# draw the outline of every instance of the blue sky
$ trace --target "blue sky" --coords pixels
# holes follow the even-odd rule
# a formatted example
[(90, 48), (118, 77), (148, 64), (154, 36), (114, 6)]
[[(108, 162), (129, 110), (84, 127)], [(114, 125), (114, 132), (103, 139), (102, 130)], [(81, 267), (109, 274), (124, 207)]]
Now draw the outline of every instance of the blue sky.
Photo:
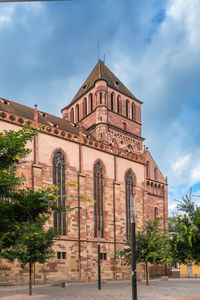
[(40, 110), (46, 111), (60, 116), (60, 110), (67, 105), (97, 62), (97, 45), (99, 39), (100, 45), (100, 58), (105, 52), (107, 65), (134, 94), (138, 98), (144, 102), (142, 110), (143, 128), (143, 135), (146, 139), (145, 143), (149, 148), (164, 175), (168, 176), (169, 188), (169, 207), (172, 211), (175, 205), (173, 199), (178, 199), (193, 187), (193, 193), (200, 194), (200, 140), (199, 125), (200, 103), (200, 0), (102, 0), (76, 0), (67, 2), (17, 3), (0, 3), (0, 96), (33, 107), (36, 102)]

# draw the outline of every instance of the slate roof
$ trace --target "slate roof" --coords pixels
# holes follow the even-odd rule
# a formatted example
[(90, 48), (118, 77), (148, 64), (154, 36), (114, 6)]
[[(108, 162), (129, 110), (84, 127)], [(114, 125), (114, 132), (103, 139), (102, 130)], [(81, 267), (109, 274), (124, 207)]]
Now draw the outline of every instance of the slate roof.
[[(50, 126), (55, 126), (60, 129), (78, 135), (78, 127), (75, 127), (76, 125), (66, 120), (50, 114), (37, 110), (39, 123)], [(33, 121), (34, 119), (34, 109), (27, 106), (22, 105), (16, 102), (11, 101), (3, 98), (0, 98), (0, 110), (3, 111), (7, 112), (11, 114), (14, 114), (23, 118), (25, 118)], [(90, 133), (84, 128), (83, 129), (83, 133), (84, 133), (88, 136), (93, 139), (95, 139), (93, 135)]]
[(102, 79), (106, 80), (109, 87), (129, 97), (142, 103), (142, 102), (135, 97), (128, 89), (112, 72), (104, 63), (103, 61), (99, 60), (90, 74), (84, 83), (78, 91), (70, 103), (70, 104), (65, 107), (66, 109), (82, 96), (86, 93), (94, 86), (96, 81)]
[(30, 120), (34, 120), (34, 109), (20, 104), (3, 98), (0, 98), (0, 110), (13, 114), (26, 118)]

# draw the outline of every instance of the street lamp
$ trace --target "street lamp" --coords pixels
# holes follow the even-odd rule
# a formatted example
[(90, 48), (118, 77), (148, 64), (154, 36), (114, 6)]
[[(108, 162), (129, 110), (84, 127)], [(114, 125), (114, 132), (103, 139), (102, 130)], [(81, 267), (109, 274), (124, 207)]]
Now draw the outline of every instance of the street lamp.
[(98, 289), (101, 290), (101, 264), (100, 249), (100, 232), (98, 229), (98, 241), (97, 246), (98, 244), (97, 249), (98, 247), (97, 251), (98, 249)]
[(135, 196), (131, 195), (130, 198), (130, 212), (131, 230), (131, 257), (132, 275), (132, 300), (137, 300), (137, 286), (136, 267), (136, 254), (135, 247), (136, 243), (135, 224)]

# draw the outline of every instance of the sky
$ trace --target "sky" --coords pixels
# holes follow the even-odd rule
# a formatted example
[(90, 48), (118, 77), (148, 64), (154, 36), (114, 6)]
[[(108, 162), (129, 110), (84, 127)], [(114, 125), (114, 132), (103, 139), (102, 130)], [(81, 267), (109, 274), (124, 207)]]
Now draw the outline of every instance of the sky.
[[(192, 189), (193, 194), (200, 195), (200, 133), (199, 126), (200, 104), (200, 0), (194, 0), (95, 0), (75, 0), (62, 2), (0, 3), (0, 96), (31, 107), (38, 103), (38, 109), (56, 115), (61, 116), (60, 110), (69, 103), (97, 62), (98, 56), (98, 40), (100, 59), (105, 53), (105, 63), (132, 92), (139, 99), (143, 101), (142, 112), (143, 127), (142, 134), (146, 139), (144, 143), (149, 149), (163, 174), (168, 177), (169, 191), (169, 210), (171, 214), (176, 205), (175, 199), (180, 199)], [(195, 202), (200, 204), (200, 198), (195, 197)]]

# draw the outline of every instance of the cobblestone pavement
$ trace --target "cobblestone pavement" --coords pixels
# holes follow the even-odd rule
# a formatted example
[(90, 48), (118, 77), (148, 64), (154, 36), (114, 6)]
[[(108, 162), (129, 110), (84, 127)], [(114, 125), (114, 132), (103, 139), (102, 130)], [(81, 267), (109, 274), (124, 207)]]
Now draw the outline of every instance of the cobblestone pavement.
[[(0, 286), (0, 300), (18, 300), (22, 299), (24, 300), (28, 299), (45, 300), (113, 300), (132, 300), (131, 291), (131, 285), (130, 281), (116, 281), (112, 282), (103, 283), (100, 292), (97, 288), (97, 283), (69, 283), (67, 288), (55, 287), (47, 285), (38, 285), (33, 287), (33, 296), (27, 296), (28, 286)], [(138, 300), (200, 300), (200, 279), (170, 279), (169, 281), (151, 280), (149, 286), (145, 286), (145, 282), (138, 282)]]

